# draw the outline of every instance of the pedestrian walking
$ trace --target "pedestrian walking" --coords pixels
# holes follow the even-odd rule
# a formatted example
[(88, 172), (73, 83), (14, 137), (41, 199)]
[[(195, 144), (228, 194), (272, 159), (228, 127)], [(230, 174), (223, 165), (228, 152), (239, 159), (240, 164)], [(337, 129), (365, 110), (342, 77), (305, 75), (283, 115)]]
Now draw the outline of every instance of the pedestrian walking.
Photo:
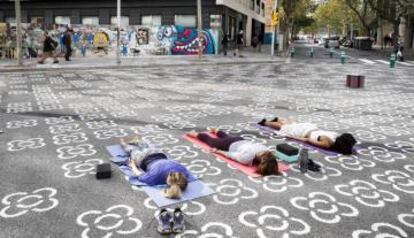
[(258, 52), (261, 52), (262, 51), (263, 37), (264, 37), (262, 31), (259, 35), (258, 48)]
[(238, 56), (241, 57), (240, 54), (241, 49), (244, 44), (244, 34), (243, 30), (240, 30), (237, 36), (236, 41), (236, 46), (237, 44), (236, 50), (234, 54), (234, 56)]
[(64, 46), (66, 50), (65, 53), (65, 60), (67, 61), (71, 61), (70, 59), (72, 52), (72, 47), (71, 49), (72, 41), (72, 32), (68, 27), (64, 35), (63, 40)]
[(223, 51), (224, 56), (227, 56), (227, 52), (228, 48), (229, 37), (228, 34), (224, 34), (222, 41), (222, 45)]
[(46, 59), (50, 57), (53, 57), (54, 60), (53, 63), (59, 63), (59, 62), (54, 52), (56, 48), (58, 45), (58, 43), (52, 39), (51, 34), (45, 32), (45, 39), (43, 45), (43, 53), (42, 58), (38, 62), (39, 64), (43, 64)]
[(256, 50), (259, 43), (259, 38), (257, 34), (256, 33), (253, 37), (252, 42), (252, 47)]

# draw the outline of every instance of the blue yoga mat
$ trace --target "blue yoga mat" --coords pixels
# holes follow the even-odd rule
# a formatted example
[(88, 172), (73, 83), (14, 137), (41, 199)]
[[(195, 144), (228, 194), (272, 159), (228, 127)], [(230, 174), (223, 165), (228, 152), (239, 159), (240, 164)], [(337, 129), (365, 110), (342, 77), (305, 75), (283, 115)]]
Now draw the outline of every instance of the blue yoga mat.
[(147, 186), (141, 187), (147, 194), (155, 202), (158, 207), (164, 207), (173, 205), (187, 201), (211, 195), (216, 193), (209, 187), (202, 182), (198, 180), (188, 183), (186, 190), (182, 194), (180, 199), (170, 199), (163, 196), (162, 193), (163, 188), (157, 187)]
[(137, 176), (134, 176), (131, 170), (125, 163), (129, 158), (127, 153), (123, 149), (120, 145), (112, 145), (106, 147), (107, 151), (112, 155), (111, 161), (114, 162), (123, 174), (128, 177), (129, 183), (133, 185), (140, 186), (155, 203), (159, 207), (163, 207), (172, 205), (184, 202), (190, 200), (211, 195), (215, 193), (213, 190), (202, 182), (198, 180), (189, 183), (186, 189), (182, 194), (181, 199), (171, 199), (165, 198), (162, 194), (162, 190), (167, 186), (165, 185), (151, 186), (138, 180)]

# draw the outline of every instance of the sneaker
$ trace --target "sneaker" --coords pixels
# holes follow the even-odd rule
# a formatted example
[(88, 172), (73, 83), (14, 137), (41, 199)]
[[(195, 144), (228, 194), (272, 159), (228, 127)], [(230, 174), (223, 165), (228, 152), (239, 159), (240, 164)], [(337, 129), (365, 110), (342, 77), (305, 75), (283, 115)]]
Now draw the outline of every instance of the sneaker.
[(162, 235), (171, 234), (172, 230), (171, 229), (171, 219), (172, 221), (171, 214), (165, 209), (161, 209), (160, 214), (159, 214), (157, 219), (158, 221), (157, 231)]
[(173, 226), (172, 231), (175, 233), (182, 233), (185, 229), (184, 215), (180, 208), (177, 207), (174, 212), (173, 215)]
[(306, 173), (308, 169), (309, 162), (308, 155), (308, 149), (304, 148), (302, 148), (299, 155), (299, 166), (300, 170), (302, 173)]
[(44, 64), (44, 62), (42, 61), (38, 61), (38, 64)]
[(264, 126), (265, 126), (266, 119), (263, 119), (259, 122), (258, 123), (259, 125)]
[(316, 172), (320, 172), (321, 167), (320, 165), (315, 163), (312, 159), (309, 159), (308, 165), (308, 169), (311, 171)]
[(59, 61), (57, 60), (52, 63), (56, 64), (60, 62)]

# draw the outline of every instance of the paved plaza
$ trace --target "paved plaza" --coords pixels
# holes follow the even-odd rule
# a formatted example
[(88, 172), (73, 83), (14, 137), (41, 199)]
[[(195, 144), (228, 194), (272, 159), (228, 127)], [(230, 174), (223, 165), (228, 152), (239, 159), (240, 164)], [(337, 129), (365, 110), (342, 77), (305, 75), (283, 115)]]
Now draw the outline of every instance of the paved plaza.
[[(116, 68), (71, 70), (25, 71), (0, 73), (1, 112), (0, 127), (5, 133), (0, 134), (0, 237), (29, 237), (33, 238), (56, 237), (161, 237), (156, 230), (157, 207), (139, 187), (131, 187), (116, 167), (112, 165), (113, 177), (108, 180), (95, 180), (95, 165), (109, 162), (110, 156), (105, 150), (106, 146), (116, 144), (121, 137), (137, 134), (159, 146), (213, 189), (217, 194), (182, 204), (182, 209), (186, 213), (187, 231), (175, 237), (269, 237), (297, 238), (306, 237), (414, 237), (414, 92), (414, 67), (399, 67), (392, 69), (376, 64), (369, 64), (356, 60), (343, 65), (335, 62), (293, 59), (293, 60), (269, 63), (163, 66), (123, 69)], [(356, 154), (349, 156), (326, 156), (316, 151), (310, 151), (310, 157), (322, 167), (321, 172), (301, 173), (296, 164), (290, 164), (290, 170), (279, 175), (262, 178), (248, 177), (182, 138), (185, 132), (215, 127), (227, 132), (238, 134), (244, 138), (264, 143), (274, 149), (276, 145), (286, 141), (283, 137), (259, 131), (250, 123), (275, 116), (286, 117), (301, 122), (313, 122), (323, 129), (352, 133), (358, 141)], [(345, 88), (345, 74), (361, 74), (366, 76), (366, 87), (362, 89)]]

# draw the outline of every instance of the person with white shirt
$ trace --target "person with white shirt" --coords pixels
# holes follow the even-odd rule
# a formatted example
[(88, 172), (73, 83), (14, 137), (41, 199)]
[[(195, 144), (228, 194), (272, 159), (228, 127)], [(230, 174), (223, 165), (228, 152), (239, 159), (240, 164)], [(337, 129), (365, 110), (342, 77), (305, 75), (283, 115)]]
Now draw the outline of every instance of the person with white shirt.
[(194, 130), (186, 134), (189, 136), (198, 139), (213, 148), (211, 152), (221, 154), (244, 165), (253, 166), (257, 167), (256, 172), (264, 176), (278, 173), (277, 161), (275, 156), (265, 145), (247, 140), (237, 136), (229, 135), (222, 131), (213, 128), (209, 130), (217, 137), (211, 137), (208, 133), (198, 133)]
[(277, 117), (272, 120), (268, 121), (265, 119), (261, 120), (258, 124), (264, 126), (277, 130), (283, 135), (294, 139), (302, 141), (321, 148), (331, 150), (343, 154), (352, 154), (353, 150), (353, 146), (355, 145), (356, 141), (354, 137), (351, 134), (347, 133), (340, 134), (336, 132), (324, 130), (319, 129), (315, 124), (309, 123), (298, 123), (290, 121), (286, 119), (278, 118)]

